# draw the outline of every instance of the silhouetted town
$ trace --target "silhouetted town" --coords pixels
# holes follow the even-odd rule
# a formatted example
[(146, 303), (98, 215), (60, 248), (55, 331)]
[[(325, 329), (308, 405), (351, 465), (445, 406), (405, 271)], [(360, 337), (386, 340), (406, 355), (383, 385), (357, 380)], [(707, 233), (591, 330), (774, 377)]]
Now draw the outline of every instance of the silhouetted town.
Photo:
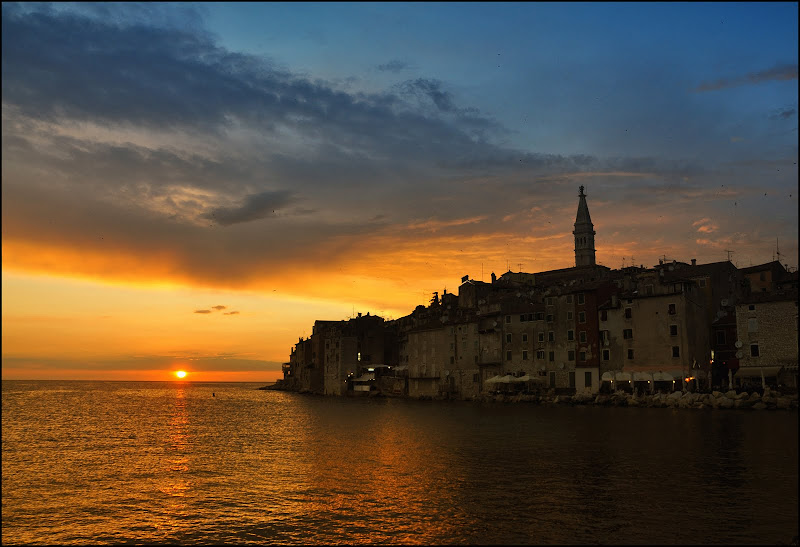
[(368, 313), (340, 321), (315, 320), (311, 337), (298, 339), (276, 388), (329, 395), (380, 395), (431, 398), (479, 399), (492, 394), (546, 393), (588, 397), (611, 392), (642, 393), (707, 392), (715, 390), (797, 391), (798, 351), (797, 321), (798, 273), (776, 261), (740, 269), (728, 260), (707, 264), (661, 259), (655, 267), (631, 266), (614, 270), (596, 263), (594, 228), (582, 185), (574, 227), (575, 267), (532, 273), (508, 271), (486, 283), (463, 276), (457, 294), (442, 292), (404, 317), (388, 321)]

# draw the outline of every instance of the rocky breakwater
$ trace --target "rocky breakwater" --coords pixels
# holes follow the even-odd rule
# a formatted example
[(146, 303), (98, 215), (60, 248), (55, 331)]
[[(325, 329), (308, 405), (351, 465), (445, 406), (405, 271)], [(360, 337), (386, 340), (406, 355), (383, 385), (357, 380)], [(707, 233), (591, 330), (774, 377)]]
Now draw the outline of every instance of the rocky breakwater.
[(699, 409), (798, 410), (798, 394), (784, 395), (766, 390), (763, 396), (756, 392), (750, 393), (731, 390), (726, 392), (698, 393), (682, 392), (647, 394), (638, 395), (621, 392), (594, 395), (586, 393), (579, 393), (571, 396), (546, 393), (535, 395), (524, 394), (514, 395), (486, 395), (477, 397), (476, 400), (487, 402), (502, 402), (511, 403), (524, 402), (548, 405), (586, 405)]

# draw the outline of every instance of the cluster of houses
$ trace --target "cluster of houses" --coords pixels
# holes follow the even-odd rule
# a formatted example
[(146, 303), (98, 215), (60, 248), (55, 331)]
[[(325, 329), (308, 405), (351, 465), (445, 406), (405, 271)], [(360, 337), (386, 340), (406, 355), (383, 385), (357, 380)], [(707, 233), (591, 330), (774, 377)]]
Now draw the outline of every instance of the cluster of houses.
[(429, 306), (418, 306), (411, 314), (392, 321), (368, 314), (339, 321), (315, 321), (311, 337), (298, 339), (284, 368), (281, 388), (330, 395), (382, 393), (395, 396), (471, 398), (501, 390), (553, 390), (559, 393), (595, 393), (608, 390), (660, 391), (771, 387), (796, 390), (798, 367), (798, 273), (775, 261), (738, 270), (730, 261), (702, 264), (662, 260), (654, 267), (632, 266), (614, 270), (595, 263), (594, 231), (582, 185), (574, 233), (576, 267), (535, 273), (507, 272), (486, 282), (463, 277), (457, 293), (434, 293)]

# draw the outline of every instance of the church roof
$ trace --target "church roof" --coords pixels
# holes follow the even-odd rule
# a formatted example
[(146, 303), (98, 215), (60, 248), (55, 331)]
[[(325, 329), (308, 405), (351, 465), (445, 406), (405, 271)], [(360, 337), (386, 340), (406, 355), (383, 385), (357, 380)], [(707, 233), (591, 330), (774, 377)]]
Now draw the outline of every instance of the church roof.
[(592, 223), (587, 204), (583, 186), (580, 186), (579, 202), (575, 225), (586, 224), (592, 225)]

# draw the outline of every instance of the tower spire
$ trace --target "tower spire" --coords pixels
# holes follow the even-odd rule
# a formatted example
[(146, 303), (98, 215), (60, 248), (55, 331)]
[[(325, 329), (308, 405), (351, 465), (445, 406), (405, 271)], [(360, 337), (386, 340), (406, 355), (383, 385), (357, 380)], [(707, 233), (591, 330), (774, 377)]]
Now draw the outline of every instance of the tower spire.
[(573, 233), (575, 241), (575, 262), (576, 266), (594, 266), (596, 262), (594, 239), (596, 232), (594, 231), (586, 200), (586, 195), (584, 192), (584, 186), (579, 186), (579, 201), (575, 224)]

